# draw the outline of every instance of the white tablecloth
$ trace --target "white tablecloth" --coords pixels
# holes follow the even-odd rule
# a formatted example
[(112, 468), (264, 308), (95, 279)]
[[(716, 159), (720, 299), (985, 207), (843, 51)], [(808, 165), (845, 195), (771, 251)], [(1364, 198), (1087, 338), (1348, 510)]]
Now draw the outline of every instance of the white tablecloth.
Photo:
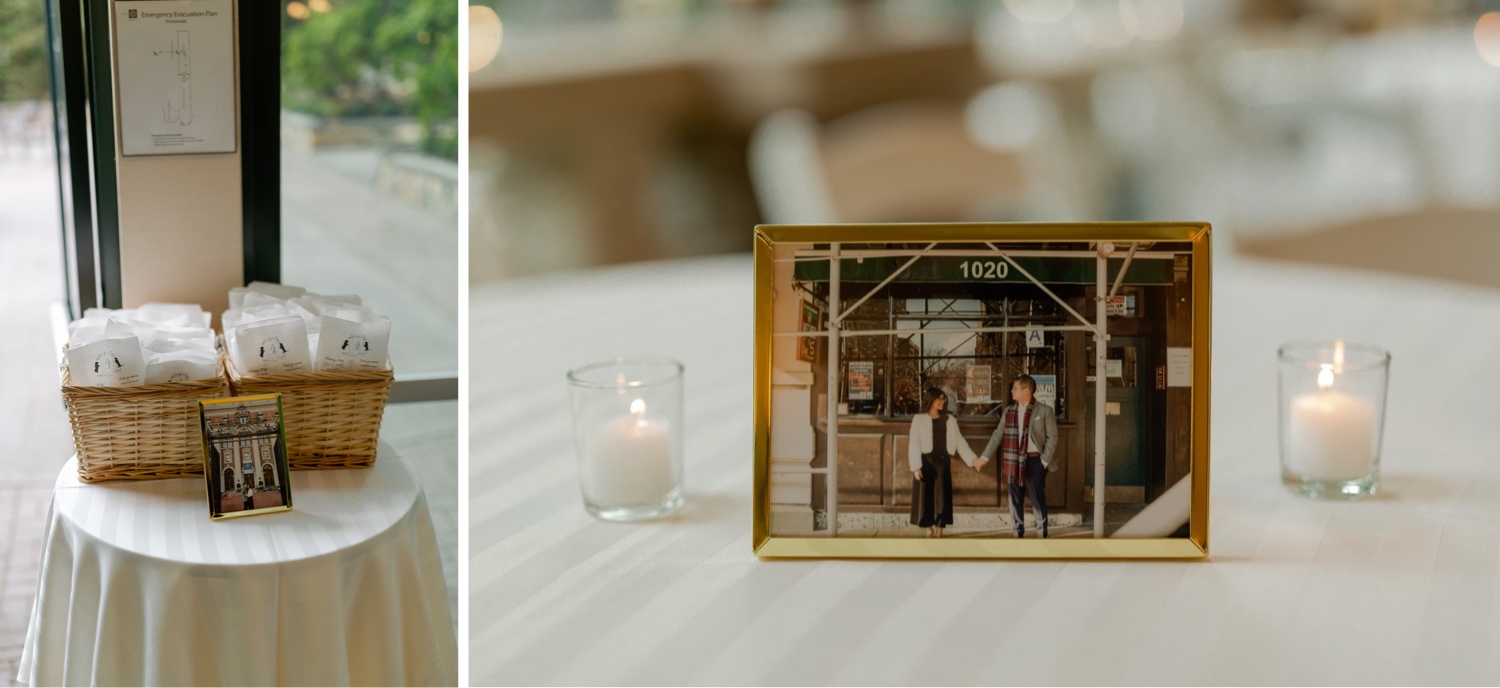
[[(630, 266), (487, 285), (471, 296), (470, 581), (471, 680), (475, 683), (1021, 684), (1439, 684), (1500, 683), (1500, 405), (1500, 292), (1413, 278), (1238, 259), (1220, 234), (1215, 251), (1210, 559), (1202, 562), (965, 562), (759, 561), (751, 554), (751, 266), (748, 256)], [(686, 364), (686, 511), (673, 520), (630, 525), (600, 523), (580, 506), (564, 371), (570, 366), (626, 353), (670, 354)], [(1290, 494), (1278, 483), (1275, 348), (1289, 339), (1341, 337), (1384, 345), (1393, 353), (1382, 496), (1359, 504), (1316, 502)]]
[(202, 479), (84, 484), (77, 480), (76, 458), (65, 465), (56, 483), (45, 543), (39, 586), (21, 662), (19, 680), (37, 685), (453, 685), (457, 682), (456, 646), (436, 540), (424, 495), (403, 457), (384, 443), (373, 469), (292, 472), (292, 510), (211, 523)]

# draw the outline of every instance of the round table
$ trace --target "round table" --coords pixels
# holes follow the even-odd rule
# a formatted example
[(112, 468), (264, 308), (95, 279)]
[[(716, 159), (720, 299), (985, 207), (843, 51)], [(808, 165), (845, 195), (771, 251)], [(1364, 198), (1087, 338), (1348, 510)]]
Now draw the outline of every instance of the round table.
[[(1500, 656), (1491, 651), (1500, 634), (1500, 426), (1494, 419), (1500, 299), (1491, 289), (1412, 277), (1242, 258), (1217, 231), (1214, 262), (1210, 559), (1200, 562), (1008, 562), (758, 561), (751, 551), (753, 282), (749, 255), (631, 265), (482, 285), (470, 294), (470, 678), (476, 684), (1350, 684), (1500, 682)], [(674, 519), (636, 524), (601, 523), (584, 512), (579, 495), (565, 370), (584, 363), (634, 352), (674, 356), (685, 363), (686, 508)], [(1312, 501), (1289, 493), (1280, 485), (1277, 452), (1276, 348), (1290, 339), (1341, 337), (1383, 345), (1393, 352), (1381, 497), (1356, 504)], [(1432, 248), (1466, 256), (1476, 247), (1448, 246)]]
[(292, 472), (293, 510), (211, 523), (202, 478), (84, 484), (77, 479), (76, 458), (65, 465), (56, 482), (45, 539), (39, 586), (21, 659), (19, 681), (39, 685), (456, 685), (456, 643), (434, 531), (424, 494), (403, 457), (384, 443), (373, 469)]

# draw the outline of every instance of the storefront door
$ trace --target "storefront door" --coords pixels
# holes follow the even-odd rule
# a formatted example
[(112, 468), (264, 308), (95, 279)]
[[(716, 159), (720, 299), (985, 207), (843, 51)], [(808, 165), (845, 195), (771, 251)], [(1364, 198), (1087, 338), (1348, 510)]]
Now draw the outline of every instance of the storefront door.
[[(1109, 345), (1106, 394), (1106, 472), (1107, 500), (1112, 503), (1142, 503), (1145, 498), (1145, 459), (1144, 442), (1145, 402), (1139, 373), (1142, 368), (1140, 354), (1144, 342), (1140, 337), (1112, 337)], [(1085, 440), (1085, 486), (1094, 485), (1094, 401), (1095, 397), (1094, 372), (1091, 368), (1086, 383)], [(1091, 345), (1087, 354), (1090, 363), (1095, 359)]]

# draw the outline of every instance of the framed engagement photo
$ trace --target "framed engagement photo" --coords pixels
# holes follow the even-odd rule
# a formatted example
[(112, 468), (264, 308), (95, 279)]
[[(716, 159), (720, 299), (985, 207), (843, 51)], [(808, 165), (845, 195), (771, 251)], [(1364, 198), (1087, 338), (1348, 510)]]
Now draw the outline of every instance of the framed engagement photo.
[(204, 464), (210, 515), (213, 520), (290, 510), (292, 504), (282, 407), (280, 394), (261, 394), (200, 401), (200, 420), (204, 445)]
[(1210, 307), (1210, 226), (1202, 223), (1060, 223), (1056, 224), (932, 224), (757, 226), (755, 240), (755, 469), (753, 547), (760, 557), (900, 558), (1202, 558), (1208, 554)]

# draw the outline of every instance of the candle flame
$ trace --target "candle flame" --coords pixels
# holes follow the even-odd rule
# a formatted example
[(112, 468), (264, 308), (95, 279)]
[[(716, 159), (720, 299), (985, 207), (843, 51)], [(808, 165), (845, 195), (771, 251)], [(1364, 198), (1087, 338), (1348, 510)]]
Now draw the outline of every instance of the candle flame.
[(1328, 364), (1323, 364), (1322, 369), (1319, 374), (1317, 382), (1320, 389), (1326, 390), (1332, 386), (1334, 379), (1334, 373), (1333, 366)]
[(1342, 374), (1345, 360), (1345, 343), (1341, 340), (1335, 341), (1334, 360), (1333, 368), (1336, 372)]
[(646, 408), (645, 400), (637, 399), (631, 403), (630, 410), (632, 414), (639, 418), (643, 416)]

